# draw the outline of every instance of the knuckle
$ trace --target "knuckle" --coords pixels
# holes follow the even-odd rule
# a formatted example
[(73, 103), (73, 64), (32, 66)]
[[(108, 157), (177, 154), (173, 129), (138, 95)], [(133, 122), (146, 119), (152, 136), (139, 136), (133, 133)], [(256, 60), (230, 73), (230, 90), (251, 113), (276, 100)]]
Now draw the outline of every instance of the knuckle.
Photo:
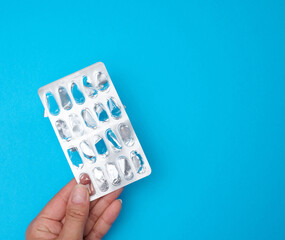
[(37, 229), (35, 220), (33, 220), (29, 225), (27, 229), (26, 230), (25, 235), (27, 239), (31, 239), (28, 237), (31, 237), (35, 234), (36, 230)]
[(67, 212), (67, 217), (70, 218), (71, 218), (75, 220), (82, 221), (85, 219), (85, 212), (82, 210), (81, 209), (69, 208)]
[(40, 237), (40, 233), (42, 233), (38, 230), (42, 228), (41, 227), (40, 219), (35, 218), (37, 219), (35, 219), (31, 222), (26, 230), (25, 235), (25, 239), (30, 239), (28, 240), (36, 239)]
[(93, 235), (91, 236), (93, 236), (92, 240), (100, 240), (104, 237), (105, 233), (104, 235), (101, 231), (95, 230), (94, 227), (91, 231)]

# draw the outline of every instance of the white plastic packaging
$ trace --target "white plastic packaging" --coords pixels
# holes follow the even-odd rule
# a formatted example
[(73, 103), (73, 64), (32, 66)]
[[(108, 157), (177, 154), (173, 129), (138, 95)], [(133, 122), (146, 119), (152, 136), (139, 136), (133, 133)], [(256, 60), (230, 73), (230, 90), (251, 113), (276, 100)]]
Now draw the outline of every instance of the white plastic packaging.
[(45, 109), (45, 117), (49, 117), (51, 123), (77, 182), (87, 186), (89, 192), (91, 201), (147, 176), (151, 173), (151, 169), (121, 101), (117, 93), (104, 64), (99, 62), (40, 88), (38, 92)]

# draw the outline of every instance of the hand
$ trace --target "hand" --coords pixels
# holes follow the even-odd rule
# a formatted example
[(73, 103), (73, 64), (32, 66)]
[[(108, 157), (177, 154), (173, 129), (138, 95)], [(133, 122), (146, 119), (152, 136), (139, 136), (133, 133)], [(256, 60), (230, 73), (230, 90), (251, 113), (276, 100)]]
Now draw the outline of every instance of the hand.
[(74, 179), (59, 191), (43, 209), (35, 219), (31, 222), (26, 231), (26, 240), (33, 240), (38, 239), (44, 240), (48, 239), (65, 240), (78, 240), (82, 239), (91, 240), (97, 240), (102, 238), (107, 233), (111, 226), (118, 216), (120, 212), (122, 203), (120, 199), (115, 199), (119, 196), (123, 189), (119, 189), (103, 197), (91, 202), (89, 200), (89, 196), (87, 188), (82, 185), (76, 183), (75, 179)]

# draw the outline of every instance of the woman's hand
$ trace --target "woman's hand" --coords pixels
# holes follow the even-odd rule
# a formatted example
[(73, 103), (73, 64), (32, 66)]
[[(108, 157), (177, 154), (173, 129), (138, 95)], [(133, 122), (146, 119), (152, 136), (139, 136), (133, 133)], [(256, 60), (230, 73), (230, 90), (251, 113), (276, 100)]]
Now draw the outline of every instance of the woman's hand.
[(116, 199), (124, 189), (120, 189), (94, 201), (90, 202), (87, 188), (84, 186), (76, 183), (75, 179), (74, 179), (59, 191), (43, 209), (39, 214), (30, 224), (26, 232), (26, 239), (31, 240), (40, 239), (45, 240), (49, 239), (74, 240), (86, 239), (87, 240), (95, 240), (100, 239), (107, 233), (111, 226), (118, 216), (121, 210), (122, 200)]

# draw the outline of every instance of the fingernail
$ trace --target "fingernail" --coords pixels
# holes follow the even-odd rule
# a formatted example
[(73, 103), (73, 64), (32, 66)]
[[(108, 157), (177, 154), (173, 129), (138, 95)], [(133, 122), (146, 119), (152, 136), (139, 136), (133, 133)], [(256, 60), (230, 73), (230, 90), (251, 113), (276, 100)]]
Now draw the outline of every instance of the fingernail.
[(118, 199), (121, 203), (122, 205), (122, 199)]
[(72, 192), (71, 201), (76, 204), (81, 204), (86, 202), (87, 196), (87, 191), (86, 187), (82, 186), (84, 185), (79, 184), (75, 186)]

